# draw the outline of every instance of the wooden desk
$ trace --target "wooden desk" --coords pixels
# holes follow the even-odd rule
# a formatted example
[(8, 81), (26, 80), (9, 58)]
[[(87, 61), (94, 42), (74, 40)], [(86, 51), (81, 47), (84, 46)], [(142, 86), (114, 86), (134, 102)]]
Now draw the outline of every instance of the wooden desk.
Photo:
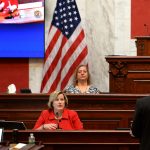
[(0, 142), (0, 150), (9, 150), (9, 142)]
[[(89, 150), (93, 148), (96, 150), (102, 149), (103, 150), (134, 150), (138, 150), (139, 144), (137, 139), (131, 137), (129, 133), (129, 131), (125, 131), (107, 130), (99, 130), (91, 131), (93, 130), (73, 131), (64, 131), (60, 130), (56, 131), (34, 131), (30, 130), (22, 131), (20, 130), (18, 133), (18, 140), (19, 142), (23, 142), (27, 141), (28, 137), (31, 132), (33, 133), (36, 139), (36, 141), (41, 141), (45, 145), (44, 150), (46, 149), (51, 150), (51, 149), (56, 150), (60, 150), (58, 149), (65, 150), (70, 150), (68, 149), (75, 150), (82, 150), (84, 149)], [(12, 136), (12, 131), (4, 131), (4, 136), (5, 140), (10, 140), (11, 142)]]
[[(28, 144), (21, 149), (23, 150), (35, 150), (44, 149), (44, 145), (34, 144), (30, 145), (32, 144)], [(13, 149), (11, 148), (17, 145), (15, 144), (8, 144), (4, 142), (2, 143), (0, 143), (0, 150), (9, 150), (10, 148)], [(12, 140), (11, 138), (11, 142), (14, 142)]]
[[(78, 112), (80, 118), (83, 123), (84, 127), (84, 129), (109, 129), (124, 128), (122, 127), (126, 128), (130, 127), (130, 122), (132, 119), (134, 111), (132, 110), (122, 110), (124, 111), (118, 110), (81, 110), (76, 111)], [(12, 120), (23, 121), (29, 130), (33, 128), (36, 121), (40, 114), (40, 111), (34, 110), (13, 110), (6, 109), (8, 110), (2, 111), (1, 109), (0, 114), (1, 119), (8, 120)]]
[[(86, 129), (107, 129), (126, 128), (130, 127), (130, 120), (131, 122), (133, 116), (136, 99), (141, 97), (148, 96), (145, 94), (101, 94), (99, 95), (68, 95), (69, 101), (69, 105), (68, 107), (77, 111), (84, 125), (85, 130)], [(1, 94), (0, 97), (0, 116), (1, 120), (12, 120), (23, 121), (27, 127), (28, 129), (32, 129), (36, 121), (40, 114), (43, 109), (47, 109), (47, 104), (49, 95), (45, 94)]]
[(150, 81), (150, 56), (110, 56), (106, 57), (106, 60), (109, 64), (109, 81), (110, 93), (142, 93), (150, 93), (150, 87), (149, 89)]
[[(108, 94), (87, 95), (89, 94), (83, 95), (75, 95), (67, 94), (68, 99), (69, 101), (69, 105), (67, 106), (71, 109), (78, 110), (132, 110), (135, 108), (135, 104), (137, 99), (142, 97), (149, 96), (149, 94), (112, 94), (106, 93)], [(7, 94), (1, 93), (0, 96), (0, 110), (8, 109), (11, 110), (36, 110), (40, 111), (44, 109), (47, 109), (47, 105), (49, 97), (49, 95), (47, 94)]]

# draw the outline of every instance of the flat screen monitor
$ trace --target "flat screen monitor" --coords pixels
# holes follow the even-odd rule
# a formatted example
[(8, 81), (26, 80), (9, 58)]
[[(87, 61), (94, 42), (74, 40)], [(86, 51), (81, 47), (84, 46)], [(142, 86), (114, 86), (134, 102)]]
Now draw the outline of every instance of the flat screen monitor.
[(44, 56), (45, 35), (44, 12), (44, 5), (42, 1), (42, 0), (39, 2), (27, 3), (23, 4), (19, 4), (18, 9), (18, 16), (15, 17), (10, 19), (2, 18), (2, 16), (0, 16), (0, 58), (43, 58)]
[(0, 128), (2, 128), (6, 130), (11, 130), (16, 129), (21, 130), (25, 130), (26, 128), (25, 124), (23, 122), (15, 121), (0, 121)]

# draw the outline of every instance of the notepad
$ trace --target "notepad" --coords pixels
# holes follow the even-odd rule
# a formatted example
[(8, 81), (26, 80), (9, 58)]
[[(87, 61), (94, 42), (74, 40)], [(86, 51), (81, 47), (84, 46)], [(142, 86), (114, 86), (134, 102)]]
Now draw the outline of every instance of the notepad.
[(10, 146), (9, 150), (17, 150), (22, 148), (28, 144), (20, 143), (19, 143), (11, 146)]

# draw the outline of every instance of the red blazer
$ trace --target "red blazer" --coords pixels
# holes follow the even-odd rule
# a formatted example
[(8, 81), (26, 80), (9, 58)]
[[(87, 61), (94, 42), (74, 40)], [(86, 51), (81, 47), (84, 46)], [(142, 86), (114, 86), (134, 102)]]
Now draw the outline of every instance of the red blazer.
[[(83, 129), (83, 125), (80, 120), (77, 113), (75, 111), (71, 110), (65, 108), (63, 112), (63, 114), (61, 120), (59, 122), (59, 128), (66, 130), (78, 130)], [(34, 127), (34, 129), (36, 129), (40, 127), (41, 125), (51, 123), (56, 123), (57, 125), (57, 119), (56, 121), (55, 116), (53, 110), (49, 109), (50, 110), (43, 110)]]
[[(16, 5), (18, 8), (18, 0), (9, 0), (11, 5)], [(8, 0), (3, 0), (1, 1), (5, 3), (4, 8), (4, 9), (8, 7), (9, 5)]]

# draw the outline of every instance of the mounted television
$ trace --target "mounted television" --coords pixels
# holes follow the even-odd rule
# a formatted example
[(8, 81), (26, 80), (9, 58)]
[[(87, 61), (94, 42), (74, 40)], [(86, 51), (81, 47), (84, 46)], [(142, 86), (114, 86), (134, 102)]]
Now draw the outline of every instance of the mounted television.
[(0, 58), (43, 58), (44, 56), (44, 44), (45, 46), (44, 35), (45, 31), (44, 24), (44, 6), (43, 2), (32, 2), (34, 3), (30, 3), (20, 4), (18, 5), (17, 14), (18, 15), (10, 16), (14, 14), (9, 14), (9, 16), (0, 16)]

